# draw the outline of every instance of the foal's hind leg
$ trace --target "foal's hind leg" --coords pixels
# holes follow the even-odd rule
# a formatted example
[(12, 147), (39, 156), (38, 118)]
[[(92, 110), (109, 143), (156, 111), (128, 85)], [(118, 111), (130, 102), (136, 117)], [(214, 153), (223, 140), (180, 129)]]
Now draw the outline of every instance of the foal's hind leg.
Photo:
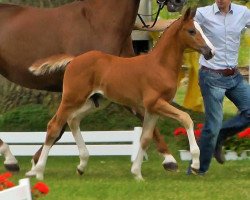
[(39, 159), (38, 162), (35, 167), (31, 169), (32, 170), (26, 173), (26, 176), (36, 176), (37, 179), (43, 179), (44, 170), (45, 170), (46, 163), (50, 148), (51, 148), (63, 127), (67, 122), (68, 117), (70, 113), (68, 112), (70, 111), (63, 106), (61, 104), (56, 114), (50, 121), (48, 124), (47, 130), (47, 134), (45, 142)]
[(184, 126), (187, 131), (188, 138), (190, 147), (190, 152), (192, 156), (192, 162), (191, 167), (195, 170), (199, 169), (200, 165), (199, 157), (200, 153), (200, 151), (195, 139), (193, 128), (193, 122), (188, 113), (186, 113), (178, 109), (171, 105), (163, 99), (159, 99), (151, 109), (151, 111), (158, 114), (163, 116), (170, 117), (179, 121)]
[(77, 167), (77, 170), (78, 174), (82, 175), (83, 174), (88, 162), (89, 157), (89, 153), (87, 149), (84, 141), (81, 134), (80, 127), (80, 122), (83, 117), (89, 113), (94, 110), (95, 106), (94, 102), (88, 99), (84, 105), (73, 113), (72, 112), (71, 116), (68, 121), (68, 124), (71, 130), (75, 140), (78, 147), (79, 153), (80, 163)]
[(0, 139), (0, 154), (4, 156), (5, 159), (4, 164), (5, 168), (9, 171), (15, 172), (20, 170), (18, 163), (18, 162), (11, 152), (8, 145), (5, 143)]
[(168, 150), (167, 144), (165, 143), (164, 136), (160, 134), (160, 132), (158, 128), (156, 127), (154, 130), (153, 134), (153, 138), (156, 144), (156, 145), (158, 152), (162, 154), (165, 159), (164, 160), (162, 163), (162, 164), (164, 168), (165, 169), (169, 171), (177, 171), (178, 169), (178, 165), (176, 160), (175, 159)]
[(87, 165), (89, 157), (89, 153), (87, 149), (84, 141), (81, 134), (80, 127), (80, 119), (75, 118), (68, 121), (68, 124), (71, 130), (75, 140), (77, 146), (79, 151), (80, 164), (77, 166), (77, 170), (78, 174), (82, 175), (84, 172), (84, 170)]
[[(32, 166), (32, 170), (34, 168), (38, 161), (42, 151), (43, 147), (43, 145), (42, 145), (37, 152), (36, 152), (31, 161)], [(59, 135), (56, 139), (53, 145), (59, 140), (60, 140), (60, 139), (65, 131), (66, 127), (66, 124), (65, 124), (61, 131)]]
[[(160, 134), (160, 132), (158, 128), (156, 126), (153, 133), (153, 138), (157, 148), (158, 152), (165, 158), (162, 164), (165, 169), (169, 171), (177, 171), (178, 169), (178, 165), (175, 159), (171, 154), (169, 151), (168, 147), (164, 139), (164, 136)], [(142, 112), (136, 112), (136, 115), (142, 122), (144, 118), (143, 115), (145, 114), (141, 114), (144, 112), (140, 111)], [(129, 109), (128, 107), (127, 109), (131, 111), (130, 107)]]

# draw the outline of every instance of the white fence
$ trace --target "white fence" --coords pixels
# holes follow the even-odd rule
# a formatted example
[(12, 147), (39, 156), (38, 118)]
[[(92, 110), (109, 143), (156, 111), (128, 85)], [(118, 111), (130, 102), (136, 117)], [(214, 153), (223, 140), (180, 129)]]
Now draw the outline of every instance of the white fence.
[(19, 180), (19, 185), (2, 191), (0, 193), (0, 199), (3, 200), (32, 200), (31, 194), (30, 183), (28, 178), (24, 179)]
[[(142, 131), (142, 127), (135, 127), (134, 130), (128, 131), (98, 131), (82, 132), (82, 135), (85, 142), (90, 155), (100, 156), (111, 155), (113, 156), (118, 155), (127, 155), (131, 156), (131, 161), (134, 161), (137, 155), (139, 149), (140, 143), (140, 139)], [(46, 133), (44, 132), (0, 132), (0, 137), (3, 141), (9, 145), (12, 153), (16, 156), (33, 156), (35, 153), (45, 141)], [(71, 132), (65, 132), (62, 137), (51, 149), (49, 155), (52, 156), (78, 156), (79, 154), (78, 150)]]

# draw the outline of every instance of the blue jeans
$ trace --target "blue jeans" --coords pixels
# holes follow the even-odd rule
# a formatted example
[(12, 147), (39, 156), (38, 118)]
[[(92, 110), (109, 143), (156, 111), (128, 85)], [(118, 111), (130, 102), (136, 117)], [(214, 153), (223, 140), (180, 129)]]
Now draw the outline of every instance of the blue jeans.
[[(216, 72), (204, 69), (200, 69), (199, 74), (199, 84), (203, 98), (204, 102), (205, 110), (205, 121), (201, 137), (199, 142), (200, 152), (200, 172), (206, 172), (209, 168), (210, 163), (212, 158), (215, 147), (218, 139), (218, 143), (222, 142), (228, 137), (233, 135), (245, 128), (250, 124), (250, 87), (247, 82), (245, 82), (242, 76), (239, 72), (231, 76), (224, 76)], [(223, 100), (225, 96), (232, 101), (239, 110), (239, 114), (229, 120), (222, 123), (223, 119)]]

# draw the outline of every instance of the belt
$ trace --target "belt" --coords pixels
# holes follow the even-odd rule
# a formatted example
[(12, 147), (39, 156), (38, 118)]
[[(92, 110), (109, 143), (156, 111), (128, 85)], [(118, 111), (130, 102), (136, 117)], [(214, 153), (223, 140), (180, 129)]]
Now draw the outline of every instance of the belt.
[(220, 74), (224, 76), (231, 76), (237, 73), (237, 71), (238, 71), (236, 67), (234, 68), (219, 69), (212, 69), (202, 65), (201, 68), (202, 69), (209, 71), (215, 72)]

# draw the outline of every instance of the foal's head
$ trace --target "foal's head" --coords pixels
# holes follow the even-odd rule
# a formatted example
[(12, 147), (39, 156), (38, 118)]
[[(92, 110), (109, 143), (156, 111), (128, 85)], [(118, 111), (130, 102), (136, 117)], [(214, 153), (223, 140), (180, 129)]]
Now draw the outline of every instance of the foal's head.
[(181, 40), (185, 47), (193, 49), (197, 51), (203, 55), (206, 60), (210, 59), (214, 56), (215, 50), (215, 48), (204, 34), (201, 28), (198, 23), (193, 20), (194, 17), (196, 13), (196, 9), (192, 11), (189, 7), (185, 13), (180, 20), (181, 20), (181, 27), (179, 31), (180, 36)]

